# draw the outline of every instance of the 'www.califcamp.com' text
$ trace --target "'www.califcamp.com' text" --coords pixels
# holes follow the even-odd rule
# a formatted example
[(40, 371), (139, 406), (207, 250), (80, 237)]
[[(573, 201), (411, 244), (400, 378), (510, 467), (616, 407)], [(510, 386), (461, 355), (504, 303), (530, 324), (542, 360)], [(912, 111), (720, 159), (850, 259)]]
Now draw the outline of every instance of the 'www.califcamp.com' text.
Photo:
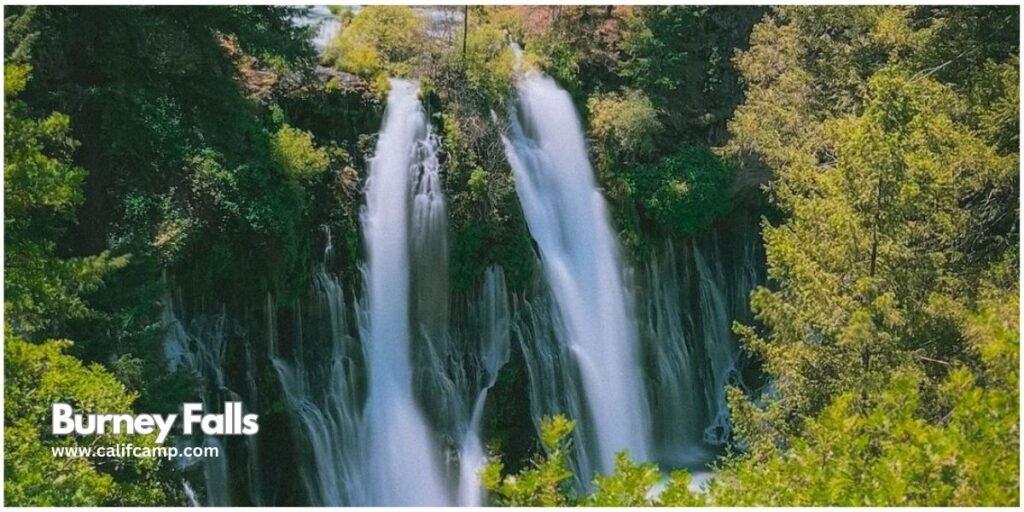
[(171, 446), (138, 446), (131, 444), (119, 444), (108, 446), (61, 446), (51, 447), (52, 455), (56, 457), (69, 458), (124, 458), (128, 457), (141, 458), (163, 458), (170, 459), (178, 457), (219, 457), (219, 447), (213, 446), (201, 446), (180, 448)]

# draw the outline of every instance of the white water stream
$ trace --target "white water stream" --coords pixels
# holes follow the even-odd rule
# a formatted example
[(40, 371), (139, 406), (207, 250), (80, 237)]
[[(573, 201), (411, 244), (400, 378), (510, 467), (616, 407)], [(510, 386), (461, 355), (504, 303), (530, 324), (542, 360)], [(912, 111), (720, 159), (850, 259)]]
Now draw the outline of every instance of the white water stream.
[(505, 142), (507, 158), (514, 172), (516, 188), (530, 231), (539, 248), (544, 273), (564, 328), (564, 339), (556, 341), (566, 345), (582, 382), (584, 405), (577, 427), (587, 446), (596, 471), (611, 472), (616, 452), (627, 450), (634, 460), (647, 460), (650, 443), (650, 414), (643, 384), (636, 324), (624, 280), (617, 239), (610, 225), (608, 212), (588, 159), (583, 130), (569, 94), (547, 76), (531, 72), (517, 83), (518, 101)]

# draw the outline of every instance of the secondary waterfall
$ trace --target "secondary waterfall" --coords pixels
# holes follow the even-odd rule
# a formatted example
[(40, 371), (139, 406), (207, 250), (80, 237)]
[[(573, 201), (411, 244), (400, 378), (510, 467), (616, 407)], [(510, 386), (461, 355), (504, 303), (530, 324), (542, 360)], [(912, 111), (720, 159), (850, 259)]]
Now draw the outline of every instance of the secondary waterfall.
[[(357, 469), (361, 463), (358, 433), (360, 424), (360, 384), (359, 380), (362, 351), (350, 333), (350, 321), (341, 284), (320, 266), (314, 275), (314, 292), (308, 306), (299, 312), (299, 320), (294, 328), (297, 344), (289, 355), (283, 354), (278, 342), (276, 311), (269, 294), (266, 303), (269, 356), (272, 366), (280, 383), (296, 437), (302, 441), (298, 447), (302, 457), (296, 470), (304, 493), (316, 505), (340, 505), (362, 500), (364, 495), (362, 474)], [(309, 320), (302, 321), (303, 312)]]
[(756, 263), (759, 257), (756, 224), (728, 225), (679, 245), (668, 239), (648, 255), (638, 278), (638, 314), (641, 336), (647, 356), (648, 384), (653, 408), (655, 459), (664, 466), (699, 469), (728, 439), (731, 429), (725, 395), (726, 386), (732, 384), (744, 385), (737, 370), (740, 353), (731, 328), (733, 321), (750, 322), (748, 294), (763, 279)]
[[(237, 395), (227, 387), (225, 376), (225, 329), (227, 320), (224, 314), (198, 318), (187, 328), (179, 319), (175, 309), (174, 295), (169, 293), (163, 300), (162, 321), (165, 327), (163, 347), (165, 359), (171, 372), (182, 368), (202, 377), (205, 385), (200, 396), (205, 411), (220, 411), (224, 401), (237, 399)], [(175, 462), (183, 469), (196, 464), (201, 464), (206, 490), (206, 504), (210, 506), (231, 506), (232, 502), (229, 490), (229, 462), (227, 456), (214, 458), (190, 459), (182, 458)], [(186, 446), (201, 446), (215, 447), (223, 452), (225, 447), (218, 437), (203, 435), (199, 431), (186, 439), (173, 440), (182, 449)]]
[(615, 453), (626, 449), (635, 460), (647, 460), (650, 441), (649, 411), (642, 374), (636, 324), (631, 311), (630, 293), (625, 286), (617, 239), (612, 231), (604, 199), (598, 189), (588, 157), (582, 127), (569, 95), (548, 77), (533, 72), (517, 82), (518, 102), (505, 142), (507, 157), (515, 175), (515, 185), (531, 235), (538, 245), (545, 276), (562, 324), (558, 341), (567, 347), (574, 368), (561, 368), (563, 375), (578, 371), (585, 406), (578, 409), (577, 425), (595, 469), (604, 472), (612, 471)]
[(478, 354), (476, 386), (480, 389), (472, 402), (472, 407), (459, 449), (460, 469), (458, 484), (457, 504), (463, 506), (484, 506), (484, 495), (478, 474), (487, 461), (480, 430), (488, 392), (495, 386), (499, 370), (509, 361), (510, 353), (511, 314), (503, 272), (500, 268), (491, 267), (485, 270), (480, 298), (474, 301), (476, 307), (470, 313), (476, 325), (476, 337), (480, 344), (473, 353)]
[(394, 79), (375, 153), (370, 165), (363, 222), (367, 256), (366, 277), (369, 329), (365, 342), (368, 365), (368, 395), (362, 430), (366, 436), (364, 464), (368, 467), (368, 503), (374, 505), (444, 505), (448, 502), (442, 477), (436, 442), (414, 397), (410, 321), (410, 207), (414, 173), (421, 162), (416, 156), (417, 141), (424, 139), (427, 133), (426, 120), (417, 96), (418, 84)]

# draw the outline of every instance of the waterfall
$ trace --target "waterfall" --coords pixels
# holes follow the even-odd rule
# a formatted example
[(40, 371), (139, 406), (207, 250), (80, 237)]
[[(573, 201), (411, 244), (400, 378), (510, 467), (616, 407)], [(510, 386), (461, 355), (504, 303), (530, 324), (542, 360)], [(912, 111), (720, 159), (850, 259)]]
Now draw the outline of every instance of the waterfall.
[(584, 402), (576, 422), (596, 469), (603, 472), (612, 471), (616, 452), (626, 449), (635, 460), (647, 460), (650, 440), (649, 413), (638, 352), (637, 331), (619, 257), (619, 250), (603, 197), (597, 187), (587, 154), (582, 127), (569, 95), (549, 77), (532, 72), (517, 82), (518, 106), (504, 141), (507, 157), (514, 173), (516, 190), (530, 231), (538, 246), (544, 274), (563, 327), (558, 341), (566, 346), (582, 386)]
[[(245, 382), (248, 399), (243, 403), (247, 409), (254, 411), (260, 411), (258, 387), (254, 373), (256, 366), (253, 343), (250, 337), (246, 337), (244, 357), (245, 367)], [(259, 442), (258, 437), (248, 435), (245, 439), (248, 461), (248, 482), (258, 482), (260, 478), (260, 467), (261, 469)], [(262, 490), (253, 485), (249, 485), (249, 497), (252, 504), (259, 506), (263, 504)]]
[(353, 435), (360, 427), (358, 383), (355, 378), (359, 373), (358, 363), (362, 360), (361, 349), (350, 334), (344, 294), (339, 283), (320, 266), (314, 275), (314, 295), (307, 310), (313, 323), (325, 324), (329, 329), (305, 328), (300, 315), (295, 327), (298, 346), (293, 348), (290, 355), (282, 354), (278, 346), (276, 311), (271, 296), (267, 296), (266, 305), (268, 341), (271, 363), (283, 391), (286, 405), (294, 426), (293, 432), (301, 442), (297, 447), (302, 455), (296, 470), (304, 493), (313, 504), (327, 506), (340, 506), (362, 498), (361, 474), (355, 469), (361, 464), (358, 438)]
[(187, 500), (190, 506), (195, 507), (200, 507), (201, 505), (197, 496), (195, 492), (191, 486), (187, 481), (183, 480), (182, 482), (183, 490), (185, 494)]
[(713, 415), (711, 424), (705, 429), (704, 440), (710, 444), (720, 445), (725, 443), (731, 430), (725, 393), (728, 382), (734, 371), (738, 350), (735, 340), (731, 333), (731, 320), (725, 295), (720, 287), (724, 281), (720, 260), (716, 259), (712, 265), (705, 259), (698, 246), (694, 244), (693, 253), (699, 279), (700, 307), (701, 317), (704, 321), (704, 350), (710, 364), (710, 401)]
[(184, 313), (179, 294), (164, 300), (164, 352), (169, 370), (187, 370), (202, 378), (201, 398), (207, 411), (217, 412), (226, 400), (242, 400), (246, 408), (261, 415), (258, 436), (229, 438), (197, 435), (174, 443), (221, 447), (221, 458), (178, 460), (182, 467), (200, 469), (182, 483), (193, 505), (486, 505), (478, 474), (487, 460), (483, 430), (488, 402), (502, 368), (510, 359), (513, 338), (522, 352), (531, 419), (538, 428), (542, 417), (559, 413), (576, 420), (571, 461), (577, 490), (588, 491), (594, 473), (612, 471), (615, 453), (626, 449), (634, 459), (700, 471), (721, 450), (730, 433), (725, 396), (726, 385), (739, 384), (743, 360), (731, 328), (733, 320), (750, 322), (748, 294), (764, 277), (756, 222), (722, 223), (686, 240), (666, 240), (627, 269), (589, 162), (581, 126), (569, 96), (548, 77), (531, 73), (518, 82), (518, 96), (503, 143), (527, 225), (538, 249), (540, 274), (532, 289), (510, 295), (501, 267), (488, 266), (468, 292), (450, 292), (448, 219), (440, 141), (429, 125), (414, 82), (394, 80), (369, 172), (361, 226), (366, 250), (359, 281), (331, 273), (334, 245), (328, 226), (322, 261), (314, 262), (305, 296), (300, 288), (235, 300), (230, 311), (223, 306)]
[(366, 188), (367, 202), (362, 217), (368, 260), (362, 265), (363, 293), (345, 293), (339, 279), (326, 271), (334, 249), (330, 229), (324, 225), (325, 245), (322, 262), (316, 266), (310, 300), (293, 305), (291, 343), (278, 341), (278, 308), (268, 294), (265, 307), (268, 354), (291, 420), (297, 463), (295, 471), (302, 496), (312, 505), (438, 504), (482, 505), (485, 497), (477, 474), (487, 459), (479, 432), (487, 394), (508, 358), (511, 317), (502, 270), (493, 266), (485, 271), (478, 295), (466, 296), (461, 328), (453, 330), (449, 320), (447, 213), (441, 182), (437, 141), (418, 102), (416, 83), (395, 80)]
[(479, 472), (487, 462), (480, 432), (484, 409), (489, 390), (496, 384), (499, 370), (510, 360), (511, 315), (503, 271), (497, 267), (490, 267), (485, 272), (481, 296), (476, 302), (477, 308), (476, 314), (480, 327), (477, 337), (480, 341), (478, 368), (481, 388), (474, 401), (468, 424), (460, 447), (457, 504), (461, 506), (482, 506), (484, 502), (483, 490), (479, 480)]
[[(170, 371), (184, 369), (200, 377), (204, 385), (200, 396), (204, 411), (215, 412), (222, 410), (224, 401), (238, 400), (238, 396), (227, 387), (224, 364), (227, 345), (225, 335), (227, 320), (225, 313), (197, 318), (187, 328), (179, 319), (175, 309), (175, 300), (169, 292), (163, 301), (162, 322), (164, 329), (163, 349), (166, 362)], [(220, 455), (216, 457), (194, 458), (180, 458), (175, 461), (182, 470), (197, 463), (202, 465), (206, 491), (206, 504), (210, 506), (230, 506), (232, 502), (229, 481), (230, 476), (229, 459), (224, 443), (216, 436), (206, 436), (197, 432), (186, 438), (177, 438), (173, 440), (180, 451), (186, 446), (205, 446), (217, 448)], [(168, 282), (165, 274), (163, 281)]]
[(369, 317), (369, 331), (365, 343), (368, 364), (369, 386), (362, 427), (366, 437), (364, 462), (368, 469), (368, 503), (374, 505), (444, 505), (448, 502), (438, 459), (435, 439), (414, 397), (410, 321), (410, 216), (409, 205), (414, 173), (422, 162), (415, 158), (417, 141), (425, 139), (427, 131), (426, 120), (417, 96), (418, 86), (415, 82), (393, 80), (376, 151), (370, 166), (363, 223), (367, 254), (366, 281)]
[[(738, 344), (732, 329), (733, 321), (751, 322), (748, 297), (751, 290), (764, 279), (758, 266), (760, 258), (756, 224), (749, 223), (752, 229), (741, 224), (740, 230), (731, 225), (712, 230), (681, 245), (681, 251), (673, 241), (667, 240), (646, 258), (639, 284), (638, 316), (650, 374), (648, 389), (652, 404), (657, 461), (667, 467), (701, 468), (727, 441), (731, 430), (725, 392), (727, 386), (733, 384), (744, 385), (737, 372), (740, 355)], [(722, 232), (730, 243), (722, 245), (718, 242)]]
[(651, 352), (649, 367), (651, 368), (650, 389), (654, 421), (654, 431), (658, 461), (669, 467), (680, 466), (705, 457), (699, 445), (709, 418), (705, 410), (704, 386), (700, 364), (703, 351), (692, 345), (695, 336), (689, 326), (685, 290), (688, 283), (680, 274), (675, 248), (671, 241), (667, 241), (661, 253), (651, 254), (642, 277), (642, 290), (639, 303), (639, 316), (641, 320), (641, 333)]
[[(563, 323), (547, 289), (543, 287), (535, 296), (517, 301), (513, 330), (523, 351), (528, 376), (531, 416), (535, 427), (539, 430), (541, 417), (561, 414), (571, 418), (582, 418), (584, 403), (582, 399), (583, 391), (578, 372), (572, 367), (569, 346), (557, 341), (566, 339)], [(570, 460), (577, 488), (588, 489), (593, 466), (590, 460), (592, 449), (582, 429), (576, 428), (572, 435), (574, 455)]]

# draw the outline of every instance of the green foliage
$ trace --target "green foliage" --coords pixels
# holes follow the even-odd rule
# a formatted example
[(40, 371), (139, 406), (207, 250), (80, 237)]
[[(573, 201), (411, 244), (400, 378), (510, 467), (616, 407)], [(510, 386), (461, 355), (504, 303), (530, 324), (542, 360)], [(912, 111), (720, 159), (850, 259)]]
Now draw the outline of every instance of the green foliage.
[(731, 6), (637, 6), (624, 16), (621, 38), (618, 44), (621, 54), (617, 73), (633, 87), (645, 92), (662, 113), (663, 123), (676, 134), (667, 145), (675, 144), (681, 138), (689, 142), (709, 142), (716, 145), (725, 142), (725, 124), (735, 107), (743, 99), (742, 90), (731, 56), (734, 49), (745, 47), (752, 27), (762, 15), (763, 8)]
[(569, 442), (569, 435), (575, 427), (575, 422), (562, 416), (555, 416), (543, 418), (541, 423), (541, 437), (545, 450), (550, 451), (556, 450)]
[(343, 18), (350, 15), (352, 11), (351, 6), (343, 5), (328, 5), (327, 8), (334, 15)]
[(851, 391), (867, 396), (880, 390), (889, 373), (916, 359), (946, 361), (960, 352), (963, 342), (952, 325), (962, 309), (964, 289), (974, 289), (962, 264), (964, 241), (975, 236), (968, 228), (971, 216), (981, 214), (966, 206), (963, 198), (1011, 184), (1018, 165), (1016, 155), (1001, 156), (956, 120), (958, 102), (948, 89), (927, 79), (914, 79), (897, 70), (878, 72), (871, 80), (863, 115), (834, 120), (823, 125), (835, 160), (824, 166), (787, 167), (776, 185), (774, 197), (791, 218), (782, 225), (763, 228), (770, 276), (781, 287), (776, 291), (761, 289), (753, 293), (752, 308), (770, 331), (766, 339), (745, 328), (742, 332), (750, 349), (762, 356), (781, 397), (768, 411), (781, 423), (795, 426), (795, 419), (820, 411), (836, 395)]
[[(980, 335), (974, 310), (989, 311), (988, 297), (1016, 294), (1017, 226), (1016, 218), (1019, 154), (1010, 147), (1016, 133), (1016, 44), (974, 31), (980, 19), (996, 25), (1015, 25), (1016, 14), (1001, 10), (880, 7), (781, 8), (755, 28), (750, 49), (736, 58), (748, 85), (748, 97), (733, 119), (731, 149), (771, 172), (770, 198), (787, 217), (779, 225), (763, 224), (771, 289), (756, 289), (751, 304), (762, 327), (737, 326), (746, 347), (762, 361), (773, 390), (754, 401), (731, 389), (730, 402), (737, 433), (750, 453), (725, 465), (710, 493), (716, 504), (966, 505), (1018, 503), (1017, 369), (1002, 368), (1000, 381), (991, 370), (992, 361), (977, 351), (983, 338), (1008, 340), (1010, 336)], [(985, 53), (983, 59), (948, 53), (944, 39), (957, 40)], [(992, 344), (1017, 360), (1016, 333), (1013, 342)], [(989, 78), (987, 87), (972, 80), (977, 72)], [(994, 292), (989, 276), (1001, 281)], [(980, 198), (1014, 198), (1008, 202)]]
[[(34, 71), (23, 97), (38, 110), (50, 111), (61, 105), (69, 108), (71, 135), (82, 144), (75, 154), (75, 163), (88, 171), (79, 217), (89, 219), (79, 224), (67, 250), (76, 254), (96, 254), (106, 249), (115, 254), (133, 253), (141, 265), (153, 261), (172, 267), (187, 262), (189, 267), (212, 272), (196, 281), (215, 287), (241, 279), (261, 289), (282, 283), (281, 276), (306, 270), (309, 232), (302, 226), (305, 194), (289, 186), (290, 180), (272, 159), (270, 126), (260, 114), (269, 98), (259, 78), (276, 74), (268, 69), (272, 62), (287, 62), (287, 69), (312, 64), (312, 50), (305, 31), (297, 28), (290, 19), (299, 9), (248, 7), (179, 9), (111, 7), (88, 9), (65, 7), (26, 8), (13, 11), (20, 33), (7, 36), (24, 39), (37, 34), (28, 57)], [(249, 257), (256, 250), (266, 255), (257, 261)], [(254, 283), (253, 275), (266, 278)]]
[(783, 450), (766, 447), (727, 464), (712, 483), (711, 494), (715, 505), (860, 506), (1011, 506), (1019, 504), (1019, 353), (1018, 298), (1011, 294), (985, 306), (980, 313), (968, 315), (963, 323), (973, 350), (979, 351), (984, 365), (979, 375), (962, 366), (951, 371), (938, 390), (944, 416), (941, 422), (932, 421), (924, 404), (922, 374), (913, 371), (897, 373), (866, 405), (857, 393), (842, 393), (818, 416), (808, 422), (803, 434)]
[(703, 492), (699, 492), (691, 490), (691, 483), (692, 479), (690, 474), (684, 470), (675, 470), (670, 473), (664, 489), (658, 495), (656, 505), (662, 506), (683, 507), (699, 507), (709, 505), (707, 495)]
[(541, 437), (546, 453), (546, 457), (537, 457), (532, 462), (532, 467), (527, 468), (515, 475), (502, 475), (503, 464), (495, 458), (482, 470), (481, 477), (484, 487), (490, 492), (495, 503), (504, 506), (565, 506), (572, 504), (566, 491), (573, 473), (568, 468), (568, 458), (571, 452), (569, 435), (576, 424), (562, 416), (543, 418), (541, 428)]
[(450, 55), (465, 72), (466, 87), (480, 97), (480, 101), (485, 105), (494, 106), (502, 105), (511, 91), (514, 75), (515, 57), (508, 41), (508, 33), (515, 30), (517, 19), (502, 15), (502, 11), (494, 11), (480, 8), (468, 13), (470, 21), (468, 35), (456, 33), (456, 41), (462, 41), (465, 36), (465, 53), (454, 49)]
[(530, 61), (552, 77), (564, 87), (581, 103), (590, 92), (614, 90), (621, 84), (616, 72), (619, 50), (618, 45), (622, 22), (614, 6), (544, 6), (540, 7), (521, 7), (525, 21), (523, 29), (524, 48)]
[[(486, 489), (491, 493), (495, 504), (506, 506), (572, 506), (576, 505), (606, 507), (647, 506), (701, 506), (706, 503), (702, 496), (689, 491), (690, 475), (682, 470), (672, 472), (666, 480), (654, 463), (638, 464), (632, 461), (626, 452), (617, 453), (614, 473), (607, 475), (597, 475), (593, 482), (593, 492), (581, 498), (577, 497), (569, 485), (572, 474), (569, 468), (570, 435), (576, 423), (562, 416), (544, 417), (541, 424), (541, 437), (546, 456), (535, 456), (530, 466), (513, 475), (502, 475), (503, 464), (495, 458), (482, 470), (481, 479)], [(658, 491), (659, 484), (664, 486)]]
[(426, 25), (417, 12), (408, 6), (366, 6), (361, 9), (339, 33), (325, 53), (324, 59), (344, 71), (367, 78), (379, 92), (385, 92), (387, 88), (386, 79), (390, 77), (411, 77), (417, 65), (417, 59), (426, 45)]
[(534, 273), (534, 255), (532, 241), (519, 223), (524, 221), (520, 218), (515, 220), (508, 219), (497, 225), (490, 225), (481, 223), (458, 226), (454, 234), (454, 244), (457, 250), (451, 256), (452, 273), (451, 278), (453, 290), (466, 290), (478, 280), (483, 270), (490, 264), (500, 265), (505, 271), (508, 284), (515, 289), (525, 289)]
[(530, 40), (526, 48), (533, 57), (532, 62), (551, 76), (560, 84), (567, 84), (567, 87), (574, 89), (574, 85), (580, 82), (579, 78), (581, 62), (584, 58), (580, 51), (567, 44), (558, 38), (554, 31)]
[(55, 437), (50, 432), (51, 403), (67, 403), (84, 413), (131, 413), (135, 396), (99, 365), (87, 366), (63, 352), (72, 344), (67, 341), (50, 341), (36, 345), (7, 334), (4, 344), (4, 438), (5, 506), (117, 506), (168, 505), (171, 499), (183, 504), (184, 498), (160, 481), (158, 474), (162, 459), (133, 457), (94, 459), (55, 457), (51, 451), (53, 447), (108, 446), (130, 442), (137, 446), (155, 446), (156, 433), (145, 436), (101, 435), (86, 438), (74, 436)]
[(126, 257), (111, 257), (107, 252), (93, 257), (65, 258), (57, 257), (55, 240), (68, 225), (83, 197), (81, 187), (86, 172), (71, 163), (71, 155), (78, 143), (68, 135), (69, 117), (55, 112), (42, 120), (29, 117), (26, 106), (18, 97), (27, 83), (30, 69), (27, 65), (7, 64), (5, 68), (5, 160), (4, 165), (6, 252), (5, 307), (8, 322), (17, 333), (27, 335), (52, 329), (63, 322), (89, 314), (89, 308), (81, 299), (82, 294), (96, 289), (106, 275), (128, 263)]
[(1015, 93), (1019, 88), (1019, 55), (1014, 55), (1002, 62), (987, 61), (979, 73), (972, 76), (972, 86), (970, 92), (971, 115), (977, 120), (979, 130), (988, 142), (994, 143), (1002, 152), (1011, 152), (1019, 148), (1019, 95)]
[(619, 158), (628, 159), (635, 156), (648, 156), (654, 149), (654, 137), (663, 128), (657, 117), (657, 112), (649, 99), (640, 91), (631, 89), (619, 94), (609, 94), (593, 96), (588, 99), (587, 106), (589, 113), (590, 131), (606, 150)]
[(631, 461), (625, 452), (619, 452), (616, 457), (614, 472), (610, 475), (596, 475), (594, 482), (594, 492), (584, 500), (584, 504), (590, 506), (625, 506), (648, 507), (656, 504), (650, 491), (659, 483), (661, 476), (656, 465), (652, 464), (638, 465)]
[(586, 506), (613, 507), (650, 507), (655, 506), (678, 507), (694, 507), (707, 505), (706, 495), (690, 490), (691, 477), (685, 470), (672, 471), (667, 477), (661, 474), (657, 465), (650, 463), (639, 464), (631, 460), (625, 452), (617, 454), (614, 472), (609, 475), (597, 475), (594, 480), (594, 491), (580, 503)]
[(732, 170), (727, 164), (707, 148), (698, 146), (684, 146), (675, 154), (650, 165), (643, 165), (616, 174), (629, 186), (629, 195), (637, 204), (642, 215), (653, 221), (658, 232), (671, 236), (691, 235), (707, 225), (712, 219), (730, 209), (730, 187), (732, 183)]
[[(129, 412), (133, 404), (148, 412), (169, 412), (195, 395), (195, 377), (184, 372), (168, 374), (160, 346), (163, 336), (159, 305), (167, 295), (165, 273), (200, 303), (238, 304), (271, 291), (285, 302), (308, 285), (308, 269), (322, 254), (322, 242), (313, 240), (325, 223), (335, 227), (336, 254), (353, 261), (359, 175), (352, 167), (360, 163), (335, 144), (315, 144), (313, 136), (356, 150), (358, 136), (378, 127), (379, 105), (350, 91), (327, 92), (312, 71), (315, 60), (308, 33), (292, 20), (303, 8), (254, 6), (193, 8), (18, 6), (6, 9), (5, 174), (5, 306), (9, 335), (30, 339), (71, 338), (78, 342), (50, 366), (75, 380), (80, 372), (64, 361), (99, 362), (110, 370), (88, 366), (89, 375), (105, 375), (92, 389), (71, 389), (61, 399), (128, 396), (127, 402), (87, 409), (94, 412)], [(14, 429), (7, 419), (6, 465), (8, 502), (75, 505), (165, 504), (183, 501), (177, 491), (182, 475), (168, 464), (150, 467), (142, 460), (63, 460), (52, 456), (39, 411), (19, 412), (8, 402), (8, 410), (29, 422)], [(32, 394), (38, 383), (13, 383), (8, 374), (6, 389), (34, 407), (48, 407), (52, 397)], [(319, 116), (332, 118), (328, 129), (317, 123)]]
[(504, 270), (508, 285), (515, 290), (525, 289), (533, 276), (535, 254), (515, 190), (512, 173), (501, 150), (500, 135), (497, 128), (470, 105), (453, 97), (446, 105), (446, 113), (442, 116), (444, 164), (447, 170), (446, 189), (451, 205), (452, 250), (450, 254), (450, 282), (453, 290), (464, 291), (478, 283), (484, 269), (493, 264), (500, 265)]
[[(750, 48), (739, 52), (734, 60), (746, 87), (745, 99), (728, 125), (732, 137), (727, 146), (736, 154), (756, 157), (747, 164), (747, 172), (761, 173), (759, 162), (775, 173), (787, 165), (809, 165), (824, 148), (824, 135), (820, 124), (831, 117), (855, 113), (866, 98), (864, 84), (878, 69), (898, 63), (906, 71), (952, 85), (958, 92), (1002, 88), (999, 80), (976, 80), (987, 66), (1013, 58), (1017, 42), (1006, 34), (1019, 32), (1017, 13), (1011, 9), (974, 7), (799, 6), (774, 8), (769, 16), (755, 27), (750, 37)], [(1007, 109), (1016, 102), (1015, 92), (1007, 100)], [(982, 30), (983, 26), (1004, 28), (1000, 30)]]
[(24, 65), (5, 65), (5, 125), (9, 127), (4, 141), (8, 156), (5, 166), (5, 199), (7, 212), (15, 216), (24, 216), (34, 208), (45, 209), (67, 216), (82, 200), (81, 185), (84, 179), (84, 172), (70, 164), (70, 157), (78, 144), (69, 135), (69, 117), (56, 112), (43, 119), (28, 118), (27, 107), (17, 96), (23, 91), (28, 81), (31, 67)]
[(316, 147), (311, 133), (284, 124), (277, 132), (272, 142), (272, 153), (275, 163), (291, 178), (302, 181), (311, 179), (328, 171), (330, 163), (330, 158), (326, 150)]

